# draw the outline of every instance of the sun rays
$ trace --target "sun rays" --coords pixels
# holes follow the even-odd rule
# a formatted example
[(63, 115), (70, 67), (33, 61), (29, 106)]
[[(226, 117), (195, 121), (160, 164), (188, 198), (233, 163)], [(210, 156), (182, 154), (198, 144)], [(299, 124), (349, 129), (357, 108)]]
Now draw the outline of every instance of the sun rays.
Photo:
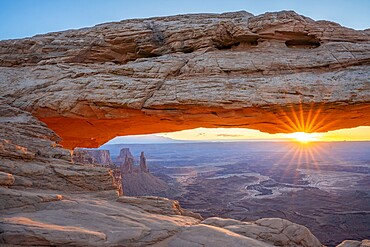
[(276, 121), (280, 124), (279, 131), (284, 132), (283, 136), (289, 141), (287, 149), (284, 155), (277, 160), (275, 164), (271, 169), (271, 173), (276, 169), (284, 169), (284, 176), (291, 174), (294, 170), (294, 183), (302, 183), (302, 171), (309, 175), (310, 171), (320, 171), (320, 163), (323, 156), (328, 154), (327, 150), (319, 143), (311, 143), (321, 141), (322, 134), (317, 132), (326, 130), (334, 121), (329, 121), (331, 118), (330, 113), (322, 114), (324, 110), (324, 105), (317, 105), (313, 104), (307, 104), (291, 105), (284, 110), (280, 107), (277, 113)]
[(321, 136), (319, 133), (313, 133), (299, 132), (295, 132), (293, 133), (285, 135), (287, 136), (287, 137), (299, 142), (299, 143), (306, 144), (311, 143), (309, 142), (319, 141)]
[(322, 114), (324, 108), (322, 104), (318, 106), (312, 103), (304, 105), (302, 104), (289, 106), (286, 110), (279, 108), (278, 114), (275, 120), (283, 127), (278, 127), (278, 130), (289, 134), (283, 134), (285, 138), (294, 141), (304, 144), (310, 143), (311, 142), (320, 141), (322, 134), (318, 133), (318, 132), (326, 130), (328, 127), (334, 123), (334, 121), (327, 121), (330, 117), (330, 113)]

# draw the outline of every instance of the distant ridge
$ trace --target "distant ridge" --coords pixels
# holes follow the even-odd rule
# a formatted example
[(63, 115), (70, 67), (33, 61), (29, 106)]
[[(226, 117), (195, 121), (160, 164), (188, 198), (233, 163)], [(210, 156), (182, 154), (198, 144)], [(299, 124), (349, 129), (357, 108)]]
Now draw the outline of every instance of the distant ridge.
[(177, 140), (167, 137), (165, 137), (153, 134), (149, 134), (151, 135), (145, 135), (125, 136), (118, 136), (103, 145), (122, 144), (146, 144), (165, 143), (179, 143), (194, 142), (192, 141), (181, 140)]
[(154, 144), (187, 143), (201, 143), (206, 142), (204, 143), (215, 142), (281, 142), (292, 141), (289, 139), (283, 139), (285, 138), (277, 139), (222, 139), (216, 140), (218, 139), (192, 140), (178, 140), (167, 137), (161, 136), (154, 134), (147, 135), (124, 136), (115, 137), (115, 138), (104, 144), (101, 147), (108, 145), (125, 144)]

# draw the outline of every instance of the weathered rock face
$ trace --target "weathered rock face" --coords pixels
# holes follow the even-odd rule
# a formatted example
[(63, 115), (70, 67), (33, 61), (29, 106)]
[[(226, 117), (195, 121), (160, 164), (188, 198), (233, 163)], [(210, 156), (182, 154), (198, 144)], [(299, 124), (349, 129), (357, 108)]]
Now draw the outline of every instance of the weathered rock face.
[(323, 131), (370, 124), (368, 116), (370, 112), (370, 36), (368, 31), (356, 31), (328, 21), (315, 21), (292, 12), (283, 11), (254, 16), (246, 12), (189, 15), (124, 21), (99, 25), (95, 27), (40, 35), (28, 39), (0, 41), (0, 78), (2, 85), (0, 93), (12, 105), (31, 112), (62, 137), (64, 147), (71, 148), (76, 146), (89, 147), (98, 146), (117, 135), (138, 134), (169, 131), (198, 127), (242, 127), (253, 128), (270, 133), (300, 131)]
[(357, 241), (353, 240), (346, 240), (344, 241), (336, 247), (369, 247), (370, 245), (370, 240)]
[[(131, 153), (129, 149), (130, 148), (122, 148), (120, 151), (119, 157), (118, 155), (114, 161), (114, 164), (119, 167), (121, 167), (126, 162), (127, 162), (133, 163), (130, 166), (133, 166), (134, 158), (134, 157)], [(132, 168), (133, 167), (127, 167), (123, 169), (132, 170)], [(128, 166), (130, 165), (128, 163), (127, 163)]]
[(81, 148), (75, 148), (73, 151), (72, 160), (77, 163), (88, 164), (95, 164), (105, 166), (109, 166), (107, 167), (113, 166), (113, 162), (112, 162), (109, 150), (86, 149)]
[[(0, 99), (0, 170), (0, 185), (23, 190), (38, 188), (45, 190), (92, 192), (110, 191), (115, 193), (116, 188), (109, 170), (107, 168), (84, 165), (73, 164), (70, 151), (62, 148), (57, 142), (61, 140), (57, 135), (29, 113), (8, 105), (4, 101)], [(3, 203), (8, 205), (12, 202), (1, 199), (0, 208)]]
[(72, 157), (72, 161), (76, 164), (80, 164), (98, 166), (103, 166), (109, 168), (112, 175), (114, 179), (114, 183), (117, 187), (117, 190), (119, 195), (123, 195), (122, 181), (121, 170), (114, 165), (111, 158), (109, 150), (88, 149), (82, 148), (75, 148), (73, 151)]
[(149, 172), (148, 165), (147, 167), (146, 159), (144, 153), (145, 152), (141, 152), (140, 159), (139, 167), (142, 172)]
[(167, 195), (167, 191), (170, 189), (166, 182), (156, 177), (150, 173), (146, 172), (140, 172), (126, 173), (122, 173), (122, 180), (123, 194), (129, 196), (163, 196)]
[(146, 163), (146, 159), (143, 152), (141, 152), (139, 166), (134, 166), (134, 157), (130, 152), (129, 148), (123, 148), (120, 150), (120, 154), (115, 161), (116, 163), (121, 160), (125, 160), (120, 165), (120, 173), (122, 178), (122, 182), (123, 194), (127, 196), (165, 196), (170, 188), (164, 181), (156, 177), (150, 173), (148, 167)]
[[(282, 246), (287, 242), (291, 246), (320, 247), (321, 245), (315, 237), (304, 227), (279, 219), (262, 219), (256, 222), (243, 223), (239, 221), (231, 220), (229, 224), (224, 224), (227, 220), (216, 218), (212, 218), (202, 222), (200, 216), (180, 208), (177, 202), (158, 197), (122, 197), (114, 201), (109, 201), (96, 198), (92, 201), (90, 197), (68, 194), (68, 199), (60, 198), (56, 203), (51, 200), (21, 208), (13, 208), (1, 213), (0, 220), (0, 244), (8, 244), (20, 246), (149, 246), (236, 246), (261, 246), (265, 247), (276, 246)], [(284, 232), (279, 232), (282, 228)]]
[(143, 151), (141, 154), (139, 160), (139, 164), (138, 166), (134, 166), (135, 159), (131, 152), (130, 152), (129, 148), (121, 148), (119, 156), (115, 159), (115, 163), (117, 167), (118, 165), (123, 173), (130, 173), (137, 172), (148, 173), (149, 171), (148, 167), (146, 163), (146, 159)]

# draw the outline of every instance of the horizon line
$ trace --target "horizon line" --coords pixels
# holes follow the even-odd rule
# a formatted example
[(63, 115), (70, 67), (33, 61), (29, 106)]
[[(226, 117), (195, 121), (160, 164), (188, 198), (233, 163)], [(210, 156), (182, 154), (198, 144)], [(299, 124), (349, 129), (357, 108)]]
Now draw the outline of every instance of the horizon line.
[[(142, 144), (181, 144), (202, 143), (222, 143), (241, 142), (275, 142), (288, 143), (286, 142), (293, 143), (301, 143), (298, 141), (287, 139), (271, 139), (253, 139), (247, 140), (249, 139), (233, 140), (183, 140), (173, 139), (172, 138), (173, 142), (169, 141), (170, 142), (134, 142), (108, 143), (108, 142), (100, 146), (111, 145), (121, 145)], [(335, 140), (331, 141), (327, 140), (323, 141), (317, 140), (315, 141), (311, 141), (308, 143), (328, 143), (349, 142), (370, 142), (370, 140)]]

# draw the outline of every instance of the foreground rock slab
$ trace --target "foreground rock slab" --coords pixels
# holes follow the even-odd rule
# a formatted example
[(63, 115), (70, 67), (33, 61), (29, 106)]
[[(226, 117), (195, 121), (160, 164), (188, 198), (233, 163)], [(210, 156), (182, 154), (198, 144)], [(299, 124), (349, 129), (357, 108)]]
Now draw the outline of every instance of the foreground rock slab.
[[(195, 214), (182, 209), (178, 203), (164, 198), (144, 197), (121, 197), (116, 200), (102, 199), (81, 194), (65, 194), (54, 201), (50, 200), (36, 203), (31, 201), (22, 207), (15, 205), (5, 211), (1, 209), (0, 226), (0, 243), (27, 246), (55, 245), (60, 246), (147, 246), (151, 245), (158, 246), (289, 246), (303, 246), (312, 247), (321, 246), (320, 242), (305, 227), (280, 219), (262, 219), (256, 222), (245, 223), (231, 220), (228, 225), (224, 223), (228, 220), (217, 218), (211, 218), (201, 222), (200, 217)], [(42, 192), (38, 195), (42, 197)], [(280, 229), (284, 233), (279, 233)]]

